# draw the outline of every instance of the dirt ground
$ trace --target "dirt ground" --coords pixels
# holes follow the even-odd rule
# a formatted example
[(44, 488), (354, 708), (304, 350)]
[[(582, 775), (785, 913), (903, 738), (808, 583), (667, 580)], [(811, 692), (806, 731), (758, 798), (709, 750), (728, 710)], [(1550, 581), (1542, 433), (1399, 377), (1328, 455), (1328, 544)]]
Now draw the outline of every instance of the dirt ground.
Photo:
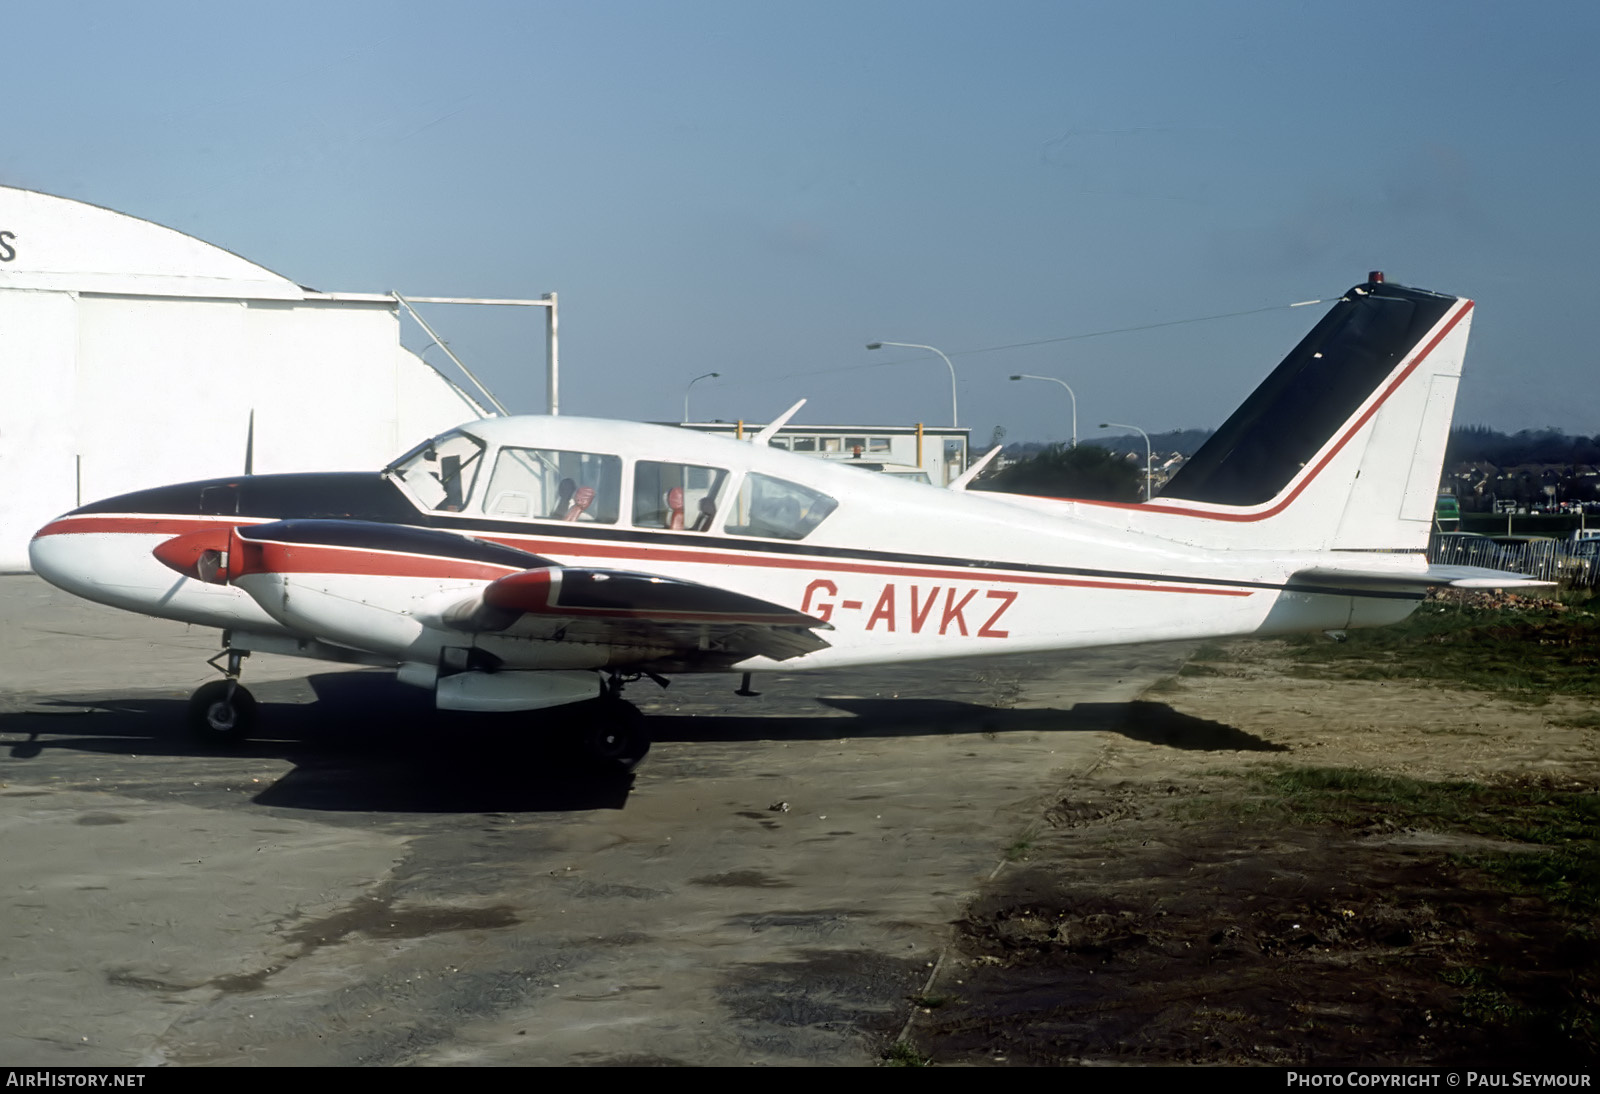
[[(1184, 1063), (1307, 1065), (1595, 1064), (1600, 1008), (1600, 949), (1590, 908), (1509, 881), (1491, 865), (1508, 854), (1547, 848), (1414, 820), (1404, 806), (1348, 806), (1337, 817), (1288, 808), (1267, 778), (1286, 769), (1323, 769), (1490, 788), (1484, 793), (1575, 802), (1592, 817), (1600, 772), (1600, 708), (1589, 698), (1555, 697), (1542, 706), (1416, 681), (1311, 678), (1282, 642), (1240, 642), (1204, 655), (1170, 683), (1130, 706), (1120, 734), (1108, 734), (1098, 765), (1054, 794), (961, 921), (891, 1059), (941, 1064)], [(1568, 842), (1587, 856), (1593, 841)]]

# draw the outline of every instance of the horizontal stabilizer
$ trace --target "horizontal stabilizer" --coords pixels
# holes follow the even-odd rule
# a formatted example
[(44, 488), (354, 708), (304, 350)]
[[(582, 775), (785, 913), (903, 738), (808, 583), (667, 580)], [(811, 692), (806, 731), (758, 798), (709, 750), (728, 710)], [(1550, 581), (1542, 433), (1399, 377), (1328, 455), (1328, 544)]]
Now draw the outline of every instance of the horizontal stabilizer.
[(1425, 570), (1411, 571), (1377, 570), (1359, 570), (1325, 567), (1314, 567), (1296, 572), (1290, 579), (1290, 585), (1324, 585), (1343, 589), (1364, 588), (1397, 590), (1406, 589), (1423, 590), (1436, 587), (1451, 587), (1467, 589), (1495, 589), (1545, 587), (1554, 586), (1555, 582), (1537, 579), (1525, 574), (1474, 566), (1432, 565)]

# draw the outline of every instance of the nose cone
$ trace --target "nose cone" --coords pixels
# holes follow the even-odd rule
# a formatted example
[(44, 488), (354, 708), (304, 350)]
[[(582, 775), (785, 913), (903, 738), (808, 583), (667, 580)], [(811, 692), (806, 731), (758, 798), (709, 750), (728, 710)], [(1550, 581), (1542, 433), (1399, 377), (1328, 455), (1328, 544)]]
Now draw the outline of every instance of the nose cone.
[(118, 537), (83, 530), (74, 523), (63, 518), (39, 530), (29, 544), (29, 559), (31, 567), (36, 574), (53, 585), (75, 595), (100, 602), (108, 602), (108, 593), (128, 582), (127, 559), (116, 549)]
[(73, 552), (63, 549), (66, 536), (52, 533), (52, 525), (38, 531), (29, 544), (28, 551), (30, 568), (39, 576), (59, 588), (76, 592), (74, 577), (72, 572)]

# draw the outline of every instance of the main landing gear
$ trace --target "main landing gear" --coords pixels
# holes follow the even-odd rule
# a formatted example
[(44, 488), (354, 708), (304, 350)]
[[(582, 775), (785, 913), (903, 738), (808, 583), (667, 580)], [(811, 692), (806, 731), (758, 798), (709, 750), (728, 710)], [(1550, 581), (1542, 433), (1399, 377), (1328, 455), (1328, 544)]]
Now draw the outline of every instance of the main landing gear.
[[(631, 772), (647, 754), (651, 744), (638, 708), (620, 696), (625, 683), (647, 676), (665, 687), (669, 681), (651, 672), (625, 677), (612, 671), (597, 698), (537, 712), (554, 718), (577, 757), (589, 767), (610, 774)], [(249, 738), (256, 724), (257, 700), (239, 681), (243, 660), (250, 652), (226, 646), (209, 661), (225, 678), (202, 685), (190, 696), (187, 725), (197, 739), (214, 747), (232, 747)]]
[[(212, 745), (233, 746), (247, 738), (255, 723), (257, 703), (253, 695), (239, 683), (243, 659), (249, 652), (226, 648), (207, 662), (224, 673), (225, 679), (204, 684), (192, 694), (189, 702), (188, 725), (192, 734), (202, 741)], [(226, 669), (217, 663), (226, 657)]]
[[(636, 706), (620, 697), (625, 681), (620, 673), (613, 672), (603, 686), (603, 693), (597, 698), (562, 708), (571, 718), (572, 735), (570, 739), (584, 761), (601, 772), (628, 774), (641, 762), (650, 749), (651, 743), (643, 724), (643, 716)], [(643, 674), (649, 676), (664, 687), (668, 681), (654, 674)]]

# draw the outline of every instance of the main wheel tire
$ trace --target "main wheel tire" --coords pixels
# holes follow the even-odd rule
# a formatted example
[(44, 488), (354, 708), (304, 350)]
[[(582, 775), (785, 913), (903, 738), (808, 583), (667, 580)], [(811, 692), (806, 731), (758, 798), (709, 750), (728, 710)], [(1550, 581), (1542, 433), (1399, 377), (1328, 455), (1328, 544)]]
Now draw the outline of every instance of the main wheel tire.
[(203, 685), (194, 692), (189, 701), (188, 725), (192, 734), (204, 742), (216, 745), (235, 745), (247, 738), (255, 723), (258, 702), (248, 690), (232, 681), (220, 680)]
[(649, 751), (650, 742), (643, 728), (643, 716), (633, 704), (619, 699), (599, 699), (574, 706), (573, 712), (579, 723), (577, 729), (577, 744), (584, 759), (601, 770), (630, 773)]

